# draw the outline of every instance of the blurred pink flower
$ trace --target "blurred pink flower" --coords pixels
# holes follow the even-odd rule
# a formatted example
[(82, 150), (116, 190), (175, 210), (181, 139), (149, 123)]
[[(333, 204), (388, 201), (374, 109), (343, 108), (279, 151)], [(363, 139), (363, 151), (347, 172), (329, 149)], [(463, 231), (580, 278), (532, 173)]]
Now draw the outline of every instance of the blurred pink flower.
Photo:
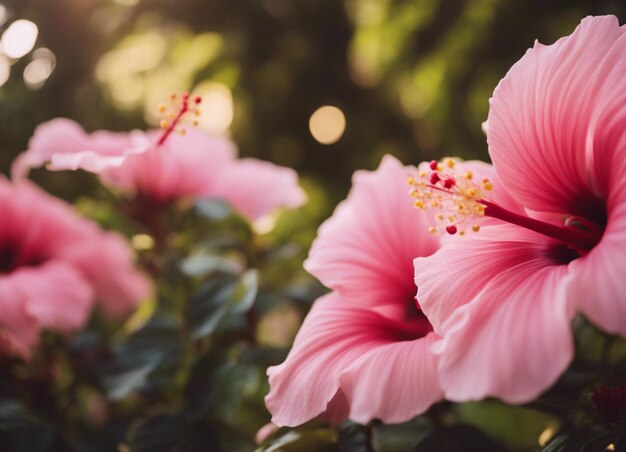
[(348, 197), (321, 227), (304, 267), (334, 291), (315, 302), (301, 329), (285, 362), (268, 370), (270, 389), (265, 402), (273, 416), (272, 421), (278, 425), (298, 425), (321, 414), (334, 423), (347, 418), (364, 423), (377, 418), (389, 423), (405, 421), (423, 412), (443, 397), (438, 381), (436, 360), (430, 349), (435, 338), (430, 325), (415, 301), (412, 261), (415, 256), (428, 256), (437, 249), (438, 239), (426, 232), (420, 233), (427, 225), (426, 214), (413, 209), (407, 197), (406, 178), (410, 170), (388, 155), (375, 172), (358, 171), (353, 178), (353, 188)]
[(463, 239), (449, 238), (435, 255), (415, 260), (415, 279), (421, 306), (441, 340), (434, 349), (440, 355), (439, 368), (446, 398), (457, 401), (475, 400), (494, 395), (510, 403), (527, 403), (555, 382), (571, 361), (573, 353), (571, 321), (578, 310), (586, 315), (592, 322), (609, 333), (626, 336), (626, 297), (623, 286), (626, 279), (626, 34), (613, 16), (585, 18), (572, 34), (547, 47), (536, 43), (495, 88), (488, 119), (489, 151), (500, 180), (482, 182), (496, 193), (506, 189), (514, 199), (473, 198), (466, 193), (458, 197), (466, 210), (482, 204), (485, 216), (500, 220)]
[(131, 251), (121, 236), (103, 231), (94, 223), (75, 214), (69, 205), (48, 195), (25, 180), (14, 185), (0, 177), (0, 210), (2, 217), (0, 224), (0, 326), (0, 351), (27, 356), (36, 344), (41, 329), (65, 332), (80, 329), (86, 322), (95, 299), (106, 314), (115, 317), (123, 316), (133, 309), (139, 301), (150, 294), (150, 285), (144, 276), (133, 268)]
[(111, 188), (158, 203), (166, 203), (185, 197), (209, 197), (225, 199), (241, 214), (253, 220), (265, 216), (282, 207), (293, 208), (305, 203), (306, 195), (298, 183), (297, 173), (291, 169), (254, 159), (237, 159), (235, 145), (226, 138), (213, 136), (198, 130), (190, 130), (183, 136), (172, 132), (165, 141), (160, 139), (164, 133), (159, 131), (120, 133), (101, 131), (88, 134), (77, 124), (71, 120), (59, 118), (39, 126), (29, 144), (29, 149), (16, 159), (12, 170), (14, 179), (22, 178), (31, 167), (36, 167), (48, 163), (48, 168), (53, 170), (78, 169), (98, 173), (102, 181)]

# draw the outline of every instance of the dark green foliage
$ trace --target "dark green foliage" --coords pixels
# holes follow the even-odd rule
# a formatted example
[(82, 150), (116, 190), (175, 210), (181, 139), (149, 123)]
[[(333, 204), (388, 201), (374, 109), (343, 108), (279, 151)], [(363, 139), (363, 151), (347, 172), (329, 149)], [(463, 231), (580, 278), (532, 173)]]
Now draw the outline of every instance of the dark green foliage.
[(470, 426), (459, 424), (443, 429), (437, 429), (420, 441), (413, 450), (416, 452), (462, 452), (485, 451), (499, 452), (504, 450), (502, 447), (492, 440), (479, 430)]
[(178, 328), (170, 321), (163, 319), (155, 319), (133, 334), (123, 343), (114, 348), (110, 368), (104, 371), (103, 384), (107, 391), (108, 396), (113, 400), (119, 400), (137, 391), (144, 391), (151, 392), (165, 387), (170, 383), (182, 360), (182, 353), (181, 334)]
[(71, 446), (64, 441), (53, 427), (40, 421), (17, 402), (6, 400), (0, 401), (0, 450), (4, 452), (63, 452), (72, 450)]

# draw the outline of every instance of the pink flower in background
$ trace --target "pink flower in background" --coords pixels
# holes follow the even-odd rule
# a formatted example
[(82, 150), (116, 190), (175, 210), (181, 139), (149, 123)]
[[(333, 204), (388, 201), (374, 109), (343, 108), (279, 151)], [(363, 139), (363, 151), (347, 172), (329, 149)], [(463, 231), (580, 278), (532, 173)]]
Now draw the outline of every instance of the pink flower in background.
[(13, 185), (5, 179), (0, 178), (0, 281), (0, 348), (1, 352), (27, 356), (37, 343), (40, 329), (68, 332), (82, 328), (87, 321), (94, 301), (98, 302), (103, 311), (109, 316), (118, 317), (129, 313), (139, 301), (150, 294), (149, 281), (133, 267), (131, 251), (121, 236), (102, 231), (96, 224), (75, 214), (69, 205), (48, 195), (27, 181)]
[[(570, 322), (578, 310), (606, 332), (626, 336), (626, 295), (623, 288), (626, 277), (626, 33), (612, 16), (584, 19), (572, 35), (547, 46), (536, 44), (508, 73), (493, 93), (488, 121), (489, 151), (500, 180), (483, 181), (481, 186), (497, 192), (505, 189), (516, 201), (479, 196), (478, 191), (468, 191), (467, 183), (455, 177), (446, 190), (438, 179), (446, 176), (426, 176), (436, 180), (434, 191), (461, 208), (469, 217), (483, 215), (500, 221), (483, 226), (480, 232), (459, 240), (451, 236), (436, 254), (415, 260), (415, 277), (421, 306), (441, 340), (435, 347), (446, 397), (459, 402), (495, 396), (513, 404), (530, 401), (554, 383), (572, 360), (573, 348)], [(452, 187), (458, 181), (463, 188)]]
[(13, 178), (23, 177), (31, 167), (36, 167), (48, 163), (48, 168), (53, 170), (80, 169), (98, 173), (103, 182), (110, 188), (160, 204), (186, 197), (208, 197), (225, 199), (241, 214), (255, 221), (279, 208), (296, 208), (306, 201), (306, 195), (298, 183), (297, 173), (291, 169), (255, 159), (236, 159), (236, 147), (228, 138), (212, 136), (199, 130), (187, 130), (184, 136), (173, 132), (177, 122), (173, 122), (163, 131), (119, 133), (100, 131), (88, 134), (76, 123), (67, 119), (56, 119), (38, 126), (29, 144), (29, 150), (17, 158), (13, 168)]
[(265, 401), (275, 424), (295, 426), (322, 414), (334, 423), (346, 418), (363, 423), (376, 418), (388, 423), (405, 421), (427, 410), (430, 405), (442, 399), (442, 394), (438, 381), (436, 358), (430, 350), (435, 338), (431, 326), (416, 303), (412, 264), (413, 257), (431, 255), (438, 248), (438, 239), (426, 232), (419, 233), (427, 228), (427, 215), (413, 209), (406, 196), (406, 178), (410, 170), (388, 155), (375, 172), (358, 171), (354, 176), (352, 192), (320, 229), (304, 267), (334, 291), (315, 302), (301, 329), (285, 362), (268, 370), (270, 389)]

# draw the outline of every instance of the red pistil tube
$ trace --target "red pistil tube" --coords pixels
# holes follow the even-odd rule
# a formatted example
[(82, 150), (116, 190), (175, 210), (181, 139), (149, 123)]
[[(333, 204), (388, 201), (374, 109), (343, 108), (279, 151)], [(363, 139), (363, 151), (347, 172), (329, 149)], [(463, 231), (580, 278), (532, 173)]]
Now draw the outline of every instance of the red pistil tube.
[[(174, 130), (176, 126), (185, 113), (189, 110), (189, 93), (183, 93), (181, 107), (175, 118), (172, 121), (162, 134), (157, 142), (157, 146), (161, 146), (165, 142), (168, 137)], [(201, 103), (196, 99), (200, 99), (196, 98), (195, 103)]]
[(486, 207), (484, 215), (490, 217), (499, 219), (506, 222), (520, 226), (566, 243), (574, 248), (575, 250), (584, 252), (592, 249), (602, 239), (597, 234), (593, 234), (573, 227), (560, 226), (545, 222), (526, 216), (515, 213), (503, 208), (497, 204), (486, 200), (478, 201)]

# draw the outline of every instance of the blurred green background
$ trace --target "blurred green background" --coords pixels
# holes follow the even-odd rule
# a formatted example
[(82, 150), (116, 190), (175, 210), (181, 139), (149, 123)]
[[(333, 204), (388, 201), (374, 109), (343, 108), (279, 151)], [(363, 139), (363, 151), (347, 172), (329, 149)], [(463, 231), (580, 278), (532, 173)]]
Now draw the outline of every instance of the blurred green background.
[[(13, 156), (24, 149), (37, 123), (59, 116), (77, 119), (89, 130), (101, 128), (123, 130), (155, 126), (156, 106), (170, 91), (193, 90), (205, 94), (204, 128), (233, 136), (243, 156), (254, 156), (294, 168), (326, 194), (325, 215), (349, 188), (351, 172), (360, 168), (374, 168), (384, 153), (392, 153), (408, 164), (452, 154), (472, 158), (488, 158), (481, 123), (487, 116), (488, 100), (496, 83), (536, 39), (548, 43), (572, 31), (581, 18), (590, 14), (616, 14), (622, 22), (626, 16), (626, 2), (613, 0), (237, 0), (0, 0), (0, 33), (5, 33), (0, 61), (0, 171), (7, 173)], [(41, 173), (34, 177), (56, 193), (70, 198), (89, 190), (82, 179)], [(15, 20), (33, 21), (37, 29), (23, 25), (8, 33)], [(310, 125), (314, 111), (327, 104), (341, 110), (324, 109)]]

